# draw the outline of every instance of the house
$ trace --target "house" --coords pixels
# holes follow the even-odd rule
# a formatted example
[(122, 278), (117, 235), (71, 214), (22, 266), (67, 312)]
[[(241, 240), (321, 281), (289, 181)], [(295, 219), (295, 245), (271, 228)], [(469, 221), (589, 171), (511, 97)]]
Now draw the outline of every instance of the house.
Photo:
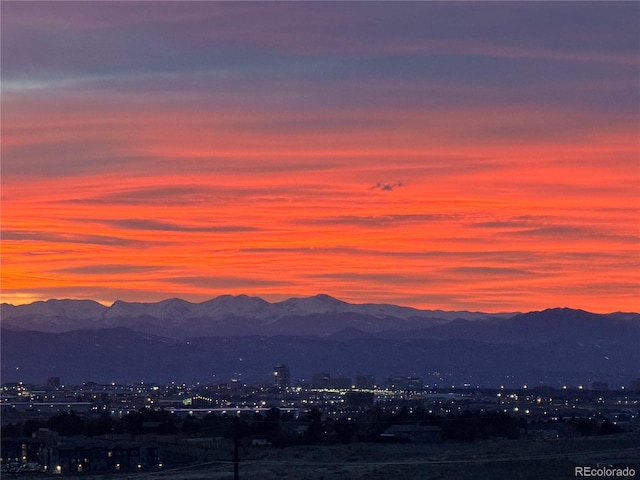
[(82, 439), (65, 439), (65, 440), (47, 445), (43, 445), (40, 450), (40, 458), (47, 472), (59, 474), (93, 472), (132, 471), (156, 467), (159, 463), (159, 454), (157, 446), (145, 446), (132, 442), (116, 442), (104, 440)]

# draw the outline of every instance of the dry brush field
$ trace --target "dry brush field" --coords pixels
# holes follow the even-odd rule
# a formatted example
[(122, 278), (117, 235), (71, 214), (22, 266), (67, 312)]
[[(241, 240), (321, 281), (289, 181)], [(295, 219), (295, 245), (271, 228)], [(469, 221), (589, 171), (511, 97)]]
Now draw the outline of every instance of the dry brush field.
[[(488, 480), (504, 479), (544, 480), (575, 478), (574, 466), (618, 465), (635, 467), (636, 475), (640, 475), (640, 432), (612, 436), (552, 439), (488, 440), (471, 443), (403, 444), (356, 443), (344, 445), (316, 446), (298, 446), (283, 448), (264, 446), (241, 446), (240, 453), (239, 478), (245, 480), (272, 480), (299, 479), (318, 480), (435, 479)], [(232, 446), (230, 441), (208, 441), (191, 444), (164, 445), (163, 450), (175, 459), (188, 453), (198, 459), (195, 464), (165, 468), (161, 471), (99, 476), (96, 480), (134, 479), (157, 480), (169, 479), (180, 480), (233, 479)]]

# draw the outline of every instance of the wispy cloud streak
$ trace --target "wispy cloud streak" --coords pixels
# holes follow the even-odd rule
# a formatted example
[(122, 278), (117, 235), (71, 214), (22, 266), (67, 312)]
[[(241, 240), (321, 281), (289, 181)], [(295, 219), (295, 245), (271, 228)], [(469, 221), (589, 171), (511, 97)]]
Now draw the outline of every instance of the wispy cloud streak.
[(200, 301), (222, 293), (246, 293), (276, 299), (327, 292), (351, 301), (386, 301), (425, 307), (482, 310), (524, 310), (564, 305), (600, 311), (638, 310), (640, 258), (638, 144), (638, 3), (557, 3), (360, 3), (80, 2), (8, 2), (2, 6), (2, 258), (3, 300), (19, 302), (56, 296), (92, 296), (102, 301), (159, 299), (177, 295)]

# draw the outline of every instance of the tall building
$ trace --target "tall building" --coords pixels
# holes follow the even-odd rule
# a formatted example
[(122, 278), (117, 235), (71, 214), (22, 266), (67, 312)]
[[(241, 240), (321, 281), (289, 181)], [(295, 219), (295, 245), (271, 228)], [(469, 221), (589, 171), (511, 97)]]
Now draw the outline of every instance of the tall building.
[(285, 387), (290, 385), (290, 374), (288, 366), (285, 364), (279, 364), (274, 367), (274, 385), (278, 387)]

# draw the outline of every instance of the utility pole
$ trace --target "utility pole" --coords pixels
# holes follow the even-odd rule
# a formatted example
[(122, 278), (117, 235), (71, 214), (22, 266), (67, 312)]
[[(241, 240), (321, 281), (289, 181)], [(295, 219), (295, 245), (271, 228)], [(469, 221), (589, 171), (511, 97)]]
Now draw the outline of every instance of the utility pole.
[(239, 419), (237, 415), (234, 419), (234, 453), (233, 457), (234, 473), (234, 480), (239, 480), (239, 423)]

